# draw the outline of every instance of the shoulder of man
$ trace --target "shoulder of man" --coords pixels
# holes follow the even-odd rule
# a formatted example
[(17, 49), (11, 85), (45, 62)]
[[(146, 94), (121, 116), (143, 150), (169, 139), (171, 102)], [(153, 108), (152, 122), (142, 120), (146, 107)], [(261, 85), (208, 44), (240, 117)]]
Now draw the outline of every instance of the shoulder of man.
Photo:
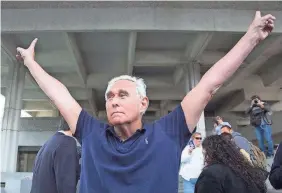
[(77, 146), (77, 142), (75, 138), (70, 136), (66, 136), (66, 135), (62, 137), (60, 141), (59, 146), (60, 146), (74, 147), (74, 146), (76, 147)]

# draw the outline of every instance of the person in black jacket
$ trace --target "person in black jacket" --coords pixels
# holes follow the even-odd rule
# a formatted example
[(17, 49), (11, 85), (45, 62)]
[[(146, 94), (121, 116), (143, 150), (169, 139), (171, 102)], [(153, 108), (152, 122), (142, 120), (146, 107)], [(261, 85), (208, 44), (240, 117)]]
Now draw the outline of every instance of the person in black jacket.
[(66, 122), (63, 121), (60, 128), (61, 130), (54, 135), (42, 146), (37, 155), (35, 161), (33, 171), (33, 177), (32, 182), (31, 193), (75, 193), (76, 191), (77, 182), (79, 177), (79, 159), (77, 149), (76, 140), (72, 136), (72, 134)]
[(253, 167), (247, 159), (243, 156), (235, 145), (220, 135), (214, 135), (208, 137), (204, 140), (202, 145), (204, 154), (205, 164), (206, 165), (199, 177), (195, 187), (195, 193), (205, 193), (209, 192), (216, 193), (266, 193), (267, 190), (265, 181), (267, 178), (267, 173), (259, 168)]
[(271, 169), (270, 173), (269, 180), (272, 186), (276, 189), (282, 189), (282, 141), (279, 145), (275, 155), (273, 163)]
[[(250, 117), (250, 121), (251, 125), (255, 128), (255, 132), (259, 145), (260, 150), (265, 153), (266, 157), (273, 157), (273, 147), (272, 132), (271, 123), (272, 125), (271, 114), (271, 109), (269, 104), (263, 101), (262, 101), (260, 97), (256, 95), (255, 95), (251, 97), (251, 103), (250, 107), (246, 110), (246, 112)], [(267, 153), (265, 150), (264, 140), (266, 140), (268, 145)]]

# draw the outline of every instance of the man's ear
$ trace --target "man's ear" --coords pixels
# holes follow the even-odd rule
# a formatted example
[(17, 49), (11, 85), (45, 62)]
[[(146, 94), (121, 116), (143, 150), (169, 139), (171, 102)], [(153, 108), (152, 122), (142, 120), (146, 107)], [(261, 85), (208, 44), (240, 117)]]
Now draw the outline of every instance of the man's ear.
[(141, 101), (141, 106), (142, 112), (145, 112), (147, 109), (149, 105), (149, 101), (148, 97), (144, 97)]

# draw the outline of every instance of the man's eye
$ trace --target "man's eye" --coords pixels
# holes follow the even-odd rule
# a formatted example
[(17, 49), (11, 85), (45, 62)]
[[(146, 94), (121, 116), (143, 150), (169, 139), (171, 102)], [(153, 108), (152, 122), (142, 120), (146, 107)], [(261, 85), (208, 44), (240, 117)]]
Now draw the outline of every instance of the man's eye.
[(109, 95), (108, 98), (108, 99), (112, 99), (114, 96), (113, 95)]

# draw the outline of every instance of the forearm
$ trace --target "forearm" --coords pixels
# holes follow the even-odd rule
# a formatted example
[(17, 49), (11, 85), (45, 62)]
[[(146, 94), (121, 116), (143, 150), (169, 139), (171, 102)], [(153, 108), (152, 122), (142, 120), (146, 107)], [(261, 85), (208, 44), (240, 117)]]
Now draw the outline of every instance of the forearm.
[(199, 84), (205, 85), (205, 89), (211, 94), (213, 94), (227, 79), (231, 77), (240, 66), (249, 54), (254, 48), (257, 44), (257, 38), (252, 36), (247, 33), (240, 39), (240, 40), (224, 57), (211, 67), (207, 73), (203, 76)]
[(50, 75), (45, 71), (42, 68), (36, 61), (32, 60), (25, 62), (27, 63), (26, 67), (27, 66), (31, 74), (34, 78), (35, 79), (39, 86), (43, 91), (54, 103), (59, 109), (60, 110), (61, 105), (66, 106), (63, 104), (69, 104), (72, 99), (72, 98), (69, 92), (65, 86), (59, 81)]
[[(197, 86), (194, 88), (187, 94), (182, 103), (182, 107), (186, 109), (185, 115), (187, 124), (189, 128), (194, 128), (198, 121), (202, 112), (215, 93), (220, 87), (239, 67), (245, 59), (254, 48), (257, 44), (256, 38), (252, 37), (247, 33), (246, 33), (234, 47), (220, 60), (209, 69), (202, 78)], [(190, 105), (192, 104), (198, 104), (196, 105)]]
[(79, 115), (81, 108), (78, 104), (70, 94), (67, 88), (59, 81), (50, 75), (35, 61), (31, 59), (25, 61), (25, 64), (28, 68), (31, 74), (32, 75), (39, 86), (43, 91), (52, 101), (56, 106), (65, 119), (68, 123), (73, 133), (75, 132), (76, 126), (76, 120)]
[[(63, 84), (43, 70), (41, 66), (35, 61), (34, 60), (30, 60), (25, 62), (31, 74), (40, 87), (43, 91), (50, 99), (56, 103), (56, 101), (60, 100), (60, 98), (62, 98), (63, 100), (63, 95), (66, 95), (68, 92), (66, 88)], [(62, 95), (57, 95), (60, 94)], [(60, 96), (62, 97), (58, 97), (59, 96)]]

